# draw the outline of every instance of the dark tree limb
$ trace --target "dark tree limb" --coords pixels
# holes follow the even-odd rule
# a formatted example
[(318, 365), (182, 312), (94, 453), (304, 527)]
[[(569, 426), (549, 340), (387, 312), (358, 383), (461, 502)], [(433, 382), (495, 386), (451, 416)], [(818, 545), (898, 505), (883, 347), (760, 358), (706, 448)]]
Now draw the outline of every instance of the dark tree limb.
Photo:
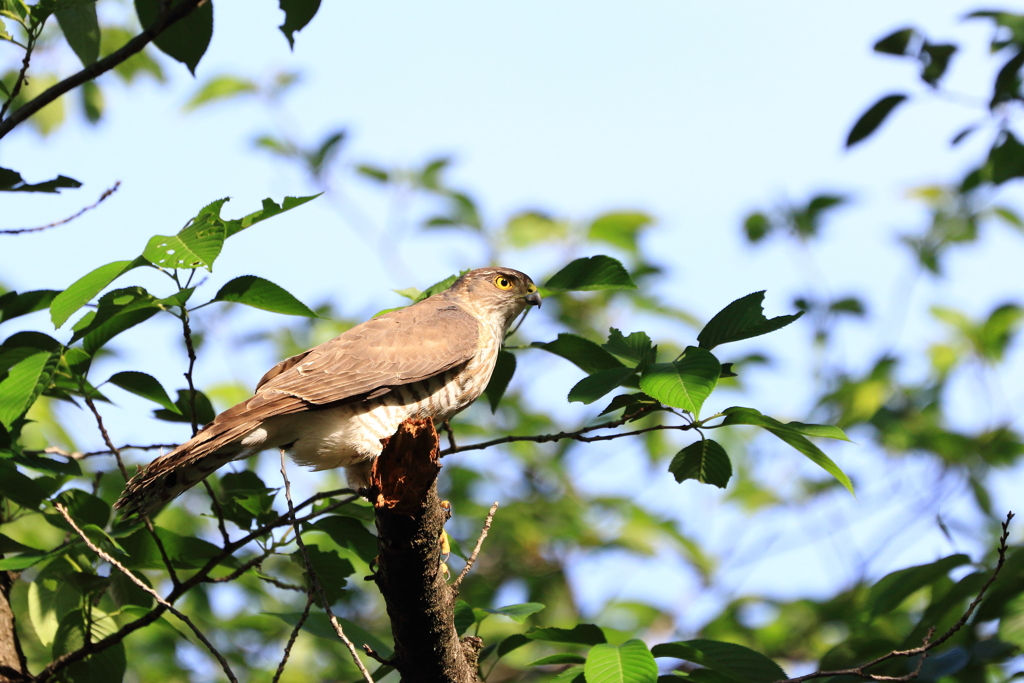
[(16, 629), (16, 617), (10, 603), (10, 593), (17, 576), (13, 573), (6, 571), (0, 571), (0, 683), (19, 683), (28, 679), (27, 672), (27, 664)]
[(119, 49), (106, 57), (95, 62), (44, 91), (40, 94), (14, 111), (5, 119), (0, 122), (0, 139), (12, 131), (15, 127), (64, 94), (110, 70), (141, 50), (168, 28), (189, 14), (208, 0), (183, 0), (172, 7), (151, 26), (147, 28)]
[(478, 683), (477, 660), (483, 642), (478, 638), (468, 637), (460, 640), (454, 624), (455, 591), (447, 583), (441, 561), (441, 535), (448, 516), (437, 495), (436, 478), (440, 470), (438, 438), (431, 420), (407, 420), (387, 442), (381, 455), (374, 461), (371, 479), (370, 495), (375, 507), (378, 536), (378, 569), (374, 578), (385, 600), (395, 642), (395, 655), (389, 663), (399, 671), (404, 683)]

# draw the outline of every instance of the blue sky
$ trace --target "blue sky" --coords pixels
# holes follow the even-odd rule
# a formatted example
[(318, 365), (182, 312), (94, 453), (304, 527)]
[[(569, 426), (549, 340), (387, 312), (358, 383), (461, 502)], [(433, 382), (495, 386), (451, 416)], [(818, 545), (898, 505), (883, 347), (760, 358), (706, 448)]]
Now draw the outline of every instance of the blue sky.
[[(289, 52), (275, 3), (217, 3), (214, 40), (193, 81), (182, 65), (165, 62), (170, 82), (124, 88), (107, 77), (108, 116), (95, 128), (76, 118), (48, 139), (23, 130), (3, 141), (0, 163), (38, 181), (63, 172), (86, 185), (57, 197), (4, 196), (3, 227), (29, 227), (68, 216), (119, 179), (123, 186), (109, 201), (66, 227), (2, 241), (4, 285), (21, 290), (63, 287), (100, 263), (136, 256), (152, 234), (172, 234), (206, 202), (231, 195), (226, 215), (253, 211), (263, 197), (310, 194), (308, 183), (292, 167), (252, 149), (251, 138), (281, 126), (308, 143), (341, 126), (350, 132), (344, 158), (387, 165), (416, 165), (435, 155), (453, 155), (452, 182), (477, 196), (489, 221), (499, 223), (516, 211), (533, 207), (582, 221), (608, 209), (638, 208), (656, 215), (659, 226), (644, 239), (669, 269), (657, 292), (706, 319), (733, 298), (768, 288), (768, 314), (787, 313), (797, 292), (866, 293), (875, 317), (870, 325), (850, 329), (842, 353), (856, 367), (886, 348), (904, 351), (922, 368), (922, 344), (939, 329), (922, 313), (929, 303), (943, 302), (979, 314), (1004, 298), (1019, 294), (1020, 237), (998, 229), (951, 259), (947, 281), (912, 276), (911, 262), (893, 235), (920, 228), (925, 213), (904, 195), (913, 186), (950, 180), (984, 152), (991, 130), (951, 150), (947, 140), (981, 114), (967, 105), (925, 96), (904, 107), (867, 143), (847, 153), (842, 143), (854, 119), (879, 97), (892, 91), (923, 92), (912, 65), (871, 53), (872, 42), (896, 28), (914, 24), (936, 39), (962, 39), (972, 48), (955, 62), (946, 85), (970, 97), (984, 98), (994, 64), (986, 57), (987, 23), (959, 21), (975, 2), (859, 2), (855, 7), (816, 2), (723, 4), (686, 2), (326, 3)], [(404, 239), (387, 243), (395, 258), (382, 259), (376, 242), (397, 233), (387, 201), (345, 178), (346, 213), (323, 198), (235, 237), (210, 276), (210, 290), (244, 272), (268, 277), (308, 303), (330, 299), (343, 314), (361, 318), (397, 302), (391, 288), (426, 284), (478, 263), (484, 254), (459, 235), (426, 238), (397, 226)], [(855, 201), (828, 223), (826, 242), (800, 257), (780, 243), (754, 251), (743, 243), (739, 224), (747, 212), (824, 191), (850, 192)], [(781, 589), (797, 575), (801, 589), (824, 591), (852, 578), (836, 573), (824, 539), (812, 555), (777, 554), (752, 570), (747, 563), (728, 575), (730, 590)], [(224, 72), (264, 81), (282, 69), (302, 72), (302, 82), (277, 112), (242, 102), (181, 113), (197, 83)], [(778, 416), (802, 419), (810, 408), (799, 369), (807, 334), (789, 329), (772, 342), (781, 364), (755, 377), (751, 405), (773, 405)], [(709, 542), (723, 550), (730, 544), (712, 536), (737, 521), (710, 487), (687, 487), (685, 501), (662, 471), (627, 473), (626, 482), (665, 495), (667, 516), (710, 510), (721, 516), (706, 528)], [(269, 360), (221, 351), (199, 363), (203, 383), (235, 378), (252, 385)], [(944, 541), (930, 530), (870, 566), (875, 573), (945, 553)], [(617, 560), (608, 556), (580, 573), (581, 599), (593, 607), (623, 587), (603, 566)], [(846, 499), (835, 502), (835, 517), (864, 517), (853, 533), (869, 540), (901, 524), (898, 516), (881, 520)], [(167, 339), (126, 336), (125, 359), (145, 363), (155, 349), (176, 359), (171, 329)], [(961, 420), (974, 426), (986, 420), (967, 383), (958, 395)], [(127, 440), (153, 437), (119, 411), (111, 418)], [(840, 464), (869, 478), (863, 453), (844, 447)], [(829, 534), (825, 518), (815, 530), (792, 525), (792, 545)], [(176, 387), (181, 369), (153, 363), (143, 368)], [(998, 487), (1005, 504), (1022, 481), (1019, 469)], [(702, 599), (689, 578), (668, 600)], [(623, 483), (581, 471), (590, 486), (610, 489)], [(51, 57), (50, 66), (65, 73), (74, 65), (68, 55)], [(708, 609), (698, 607), (680, 620), (691, 628)], [(551, 260), (542, 257), (505, 265), (525, 269)], [(239, 318), (251, 325), (273, 322), (254, 312)], [(649, 598), (650, 586), (630, 585), (626, 590)], [(356, 206), (368, 222), (345, 220)], [(552, 409), (579, 419), (578, 406)], [(908, 291), (914, 316), (902, 321)], [(6, 63), (17, 57), (9, 46), (0, 46)], [(1022, 397), (1010, 390), (1009, 406), (1019, 407)], [(775, 476), (784, 481), (794, 454)], [(1017, 360), (1005, 385), (1021, 376)]]

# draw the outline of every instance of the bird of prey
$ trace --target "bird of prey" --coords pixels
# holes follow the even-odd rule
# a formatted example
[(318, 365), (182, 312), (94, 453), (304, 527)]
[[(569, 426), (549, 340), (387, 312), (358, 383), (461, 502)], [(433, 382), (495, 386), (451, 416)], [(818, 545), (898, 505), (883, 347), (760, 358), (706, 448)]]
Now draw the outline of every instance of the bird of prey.
[(439, 423), (457, 414), (480, 396), (488, 383), (504, 338), (512, 322), (530, 305), (541, 305), (540, 295), (530, 277), (513, 269), (494, 267), (471, 270), (456, 280), (448, 289), (412, 305), (369, 320), (312, 349), (278, 363), (259, 380), (254, 396), (220, 414), (194, 437), (153, 462), (129, 481), (117, 505), (128, 516), (149, 514), (225, 464), (273, 447), (285, 448), (296, 462), (317, 470), (345, 467), (350, 486), (357, 489), (367, 486), (372, 460), (382, 452), (381, 440), (392, 436), (406, 418), (429, 418)]

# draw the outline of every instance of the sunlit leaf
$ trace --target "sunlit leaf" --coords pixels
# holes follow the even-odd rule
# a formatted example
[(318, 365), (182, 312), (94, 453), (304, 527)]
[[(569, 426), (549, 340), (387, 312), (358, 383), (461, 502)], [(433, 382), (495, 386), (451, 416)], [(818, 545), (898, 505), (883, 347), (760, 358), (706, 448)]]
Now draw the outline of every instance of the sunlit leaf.
[(545, 284), (543, 288), (551, 292), (608, 290), (637, 288), (629, 274), (620, 262), (608, 256), (600, 255), (574, 260), (550, 278)]
[(644, 642), (638, 639), (631, 639), (619, 646), (603, 643), (595, 645), (587, 655), (584, 671), (588, 683), (655, 683), (658, 676), (658, 669), (653, 656)]
[(147, 259), (140, 257), (130, 261), (117, 261), (100, 267), (90, 272), (76, 281), (65, 290), (55, 296), (50, 306), (51, 319), (55, 327), (59, 328), (77, 311), (91, 300), (116, 279), (129, 271), (139, 267), (152, 265)]
[(721, 372), (722, 364), (706, 349), (695, 347), (687, 347), (682, 358), (670, 363), (658, 363), (647, 366), (640, 378), (640, 387), (644, 393), (666, 405), (683, 409), (698, 417), (703, 404), (717, 384)]
[(795, 314), (767, 319), (763, 313), (764, 290), (744, 296), (732, 302), (713, 317), (698, 335), (699, 347), (710, 350), (721, 344), (763, 335), (782, 328), (799, 318), (803, 312)]
[(240, 303), (271, 312), (289, 315), (317, 318), (317, 314), (284, 289), (268, 280), (255, 276), (249, 275), (239, 277), (230, 281), (219, 290), (213, 300), (219, 301)]

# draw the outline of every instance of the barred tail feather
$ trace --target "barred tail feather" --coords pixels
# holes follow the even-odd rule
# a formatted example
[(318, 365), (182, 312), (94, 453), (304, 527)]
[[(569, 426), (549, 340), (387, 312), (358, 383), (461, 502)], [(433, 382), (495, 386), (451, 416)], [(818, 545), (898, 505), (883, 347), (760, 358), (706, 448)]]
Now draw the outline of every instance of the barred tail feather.
[(194, 437), (169, 453), (158, 458), (132, 478), (127, 484), (124, 492), (114, 507), (121, 510), (124, 517), (129, 518), (152, 514), (163, 505), (198, 483), (214, 471), (233, 460), (251, 455), (261, 449), (262, 444), (242, 445), (241, 440), (259, 426), (259, 422), (226, 420), (222, 422), (215, 421)]

